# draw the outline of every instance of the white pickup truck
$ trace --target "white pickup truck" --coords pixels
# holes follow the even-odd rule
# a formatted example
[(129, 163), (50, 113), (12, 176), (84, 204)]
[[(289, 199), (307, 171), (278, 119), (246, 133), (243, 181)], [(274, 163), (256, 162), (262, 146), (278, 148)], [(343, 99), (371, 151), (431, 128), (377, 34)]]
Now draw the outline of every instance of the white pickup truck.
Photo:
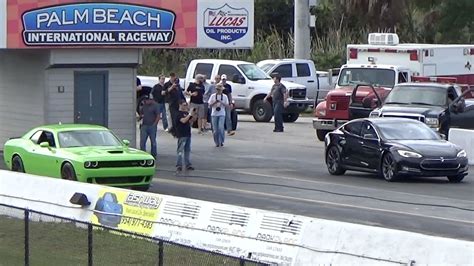
[[(228, 78), (228, 82), (232, 87), (232, 94), (236, 109), (240, 109), (252, 114), (255, 120), (259, 122), (267, 122), (271, 120), (273, 113), (271, 104), (263, 100), (270, 90), (274, 83), (271, 77), (253, 63), (241, 61), (214, 59), (199, 59), (191, 61), (187, 69), (186, 76), (184, 79), (184, 89), (191, 82), (193, 82), (196, 75), (201, 74), (205, 75), (210, 83), (214, 76), (225, 74)], [(306, 110), (314, 102), (306, 97), (306, 89), (304, 85), (282, 81), (289, 92), (289, 106), (285, 109), (284, 118), (284, 122), (292, 122), (296, 121), (300, 113)]]
[(298, 59), (269, 59), (258, 62), (257, 65), (268, 74), (277, 73), (281, 75), (283, 80), (300, 84), (305, 85), (307, 89), (307, 97), (314, 102), (318, 98), (318, 103), (323, 100), (324, 100), (329, 90), (333, 89), (332, 85), (337, 78), (337, 75), (331, 77), (329, 81), (329, 73), (325, 71), (317, 71), (314, 63), (312, 60)]

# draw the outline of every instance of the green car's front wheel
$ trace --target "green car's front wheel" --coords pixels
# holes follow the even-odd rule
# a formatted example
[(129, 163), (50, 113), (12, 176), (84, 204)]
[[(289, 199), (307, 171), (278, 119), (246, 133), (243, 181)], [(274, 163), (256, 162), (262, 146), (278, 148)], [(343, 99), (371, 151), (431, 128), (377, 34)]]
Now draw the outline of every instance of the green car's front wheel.
[(16, 155), (12, 157), (12, 171), (19, 172), (25, 172), (23, 162), (20, 156)]
[(67, 163), (64, 163), (61, 169), (61, 175), (62, 179), (64, 179), (73, 181), (77, 181), (76, 174), (74, 168), (70, 163), (66, 162)]

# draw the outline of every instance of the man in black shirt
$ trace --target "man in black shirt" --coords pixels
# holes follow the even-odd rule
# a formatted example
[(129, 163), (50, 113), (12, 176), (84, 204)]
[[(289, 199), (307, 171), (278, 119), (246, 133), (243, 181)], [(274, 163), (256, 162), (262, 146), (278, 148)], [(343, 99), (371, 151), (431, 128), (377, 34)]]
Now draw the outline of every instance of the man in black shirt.
[(179, 104), (179, 110), (177, 114), (176, 121), (176, 137), (178, 138), (177, 145), (177, 156), (176, 171), (181, 172), (183, 168), (183, 156), (184, 158), (184, 164), (186, 170), (195, 170), (192, 166), (190, 161), (191, 141), (191, 125), (197, 118), (196, 110), (194, 108), (190, 114), (189, 112), (189, 108), (186, 100), (181, 100)]
[(174, 130), (176, 125), (176, 118), (179, 108), (179, 101), (184, 98), (181, 88), (179, 84), (179, 79), (177, 78), (175, 73), (170, 73), (170, 78), (168, 82), (166, 82), (164, 86), (167, 92), (166, 99), (169, 105), (170, 116), (172, 124), (172, 129), (169, 130), (174, 134)]
[(198, 121), (198, 127), (199, 133), (203, 133), (204, 131), (206, 116), (203, 99), (205, 88), (203, 83), (204, 81), (204, 76), (199, 73), (196, 77), (195, 82), (191, 82), (187, 88), (186, 92), (190, 97), (191, 109), (196, 109)]
[(165, 77), (161, 74), (159, 77), (159, 83), (154, 86), (152, 92), (153, 98), (158, 105), (159, 115), (161, 116), (161, 120), (163, 125), (163, 129), (168, 132), (168, 123), (166, 115), (166, 110), (165, 99), (166, 95), (165, 82)]
[(223, 93), (227, 96), (229, 103), (229, 104), (226, 108), (226, 115), (225, 126), (227, 130), (229, 136), (235, 135), (235, 131), (232, 130), (232, 125), (231, 114), (233, 107), (232, 89), (231, 85), (227, 83), (227, 77), (225, 74), (221, 74), (221, 82), (224, 88), (224, 89)]

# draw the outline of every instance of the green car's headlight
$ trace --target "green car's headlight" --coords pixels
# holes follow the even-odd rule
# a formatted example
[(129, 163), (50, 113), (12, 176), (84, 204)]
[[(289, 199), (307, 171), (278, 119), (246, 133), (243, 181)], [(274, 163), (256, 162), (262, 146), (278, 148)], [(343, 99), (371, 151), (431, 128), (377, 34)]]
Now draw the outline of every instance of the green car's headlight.
[(87, 161), (84, 163), (84, 167), (89, 169), (92, 168), (97, 168), (98, 166), (98, 162), (96, 161)]
[(151, 167), (152, 166), (154, 165), (155, 161), (153, 160), (147, 160), (146, 163), (146, 165)]

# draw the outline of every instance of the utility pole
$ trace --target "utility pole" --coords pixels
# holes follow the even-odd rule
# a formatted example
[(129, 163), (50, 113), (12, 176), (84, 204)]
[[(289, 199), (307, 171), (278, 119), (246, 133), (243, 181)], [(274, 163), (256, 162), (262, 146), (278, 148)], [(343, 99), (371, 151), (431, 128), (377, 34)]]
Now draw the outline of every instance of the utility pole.
[(310, 59), (310, 48), (311, 44), (310, 35), (310, 9), (309, 0), (295, 0), (294, 15), (294, 58), (299, 59)]

